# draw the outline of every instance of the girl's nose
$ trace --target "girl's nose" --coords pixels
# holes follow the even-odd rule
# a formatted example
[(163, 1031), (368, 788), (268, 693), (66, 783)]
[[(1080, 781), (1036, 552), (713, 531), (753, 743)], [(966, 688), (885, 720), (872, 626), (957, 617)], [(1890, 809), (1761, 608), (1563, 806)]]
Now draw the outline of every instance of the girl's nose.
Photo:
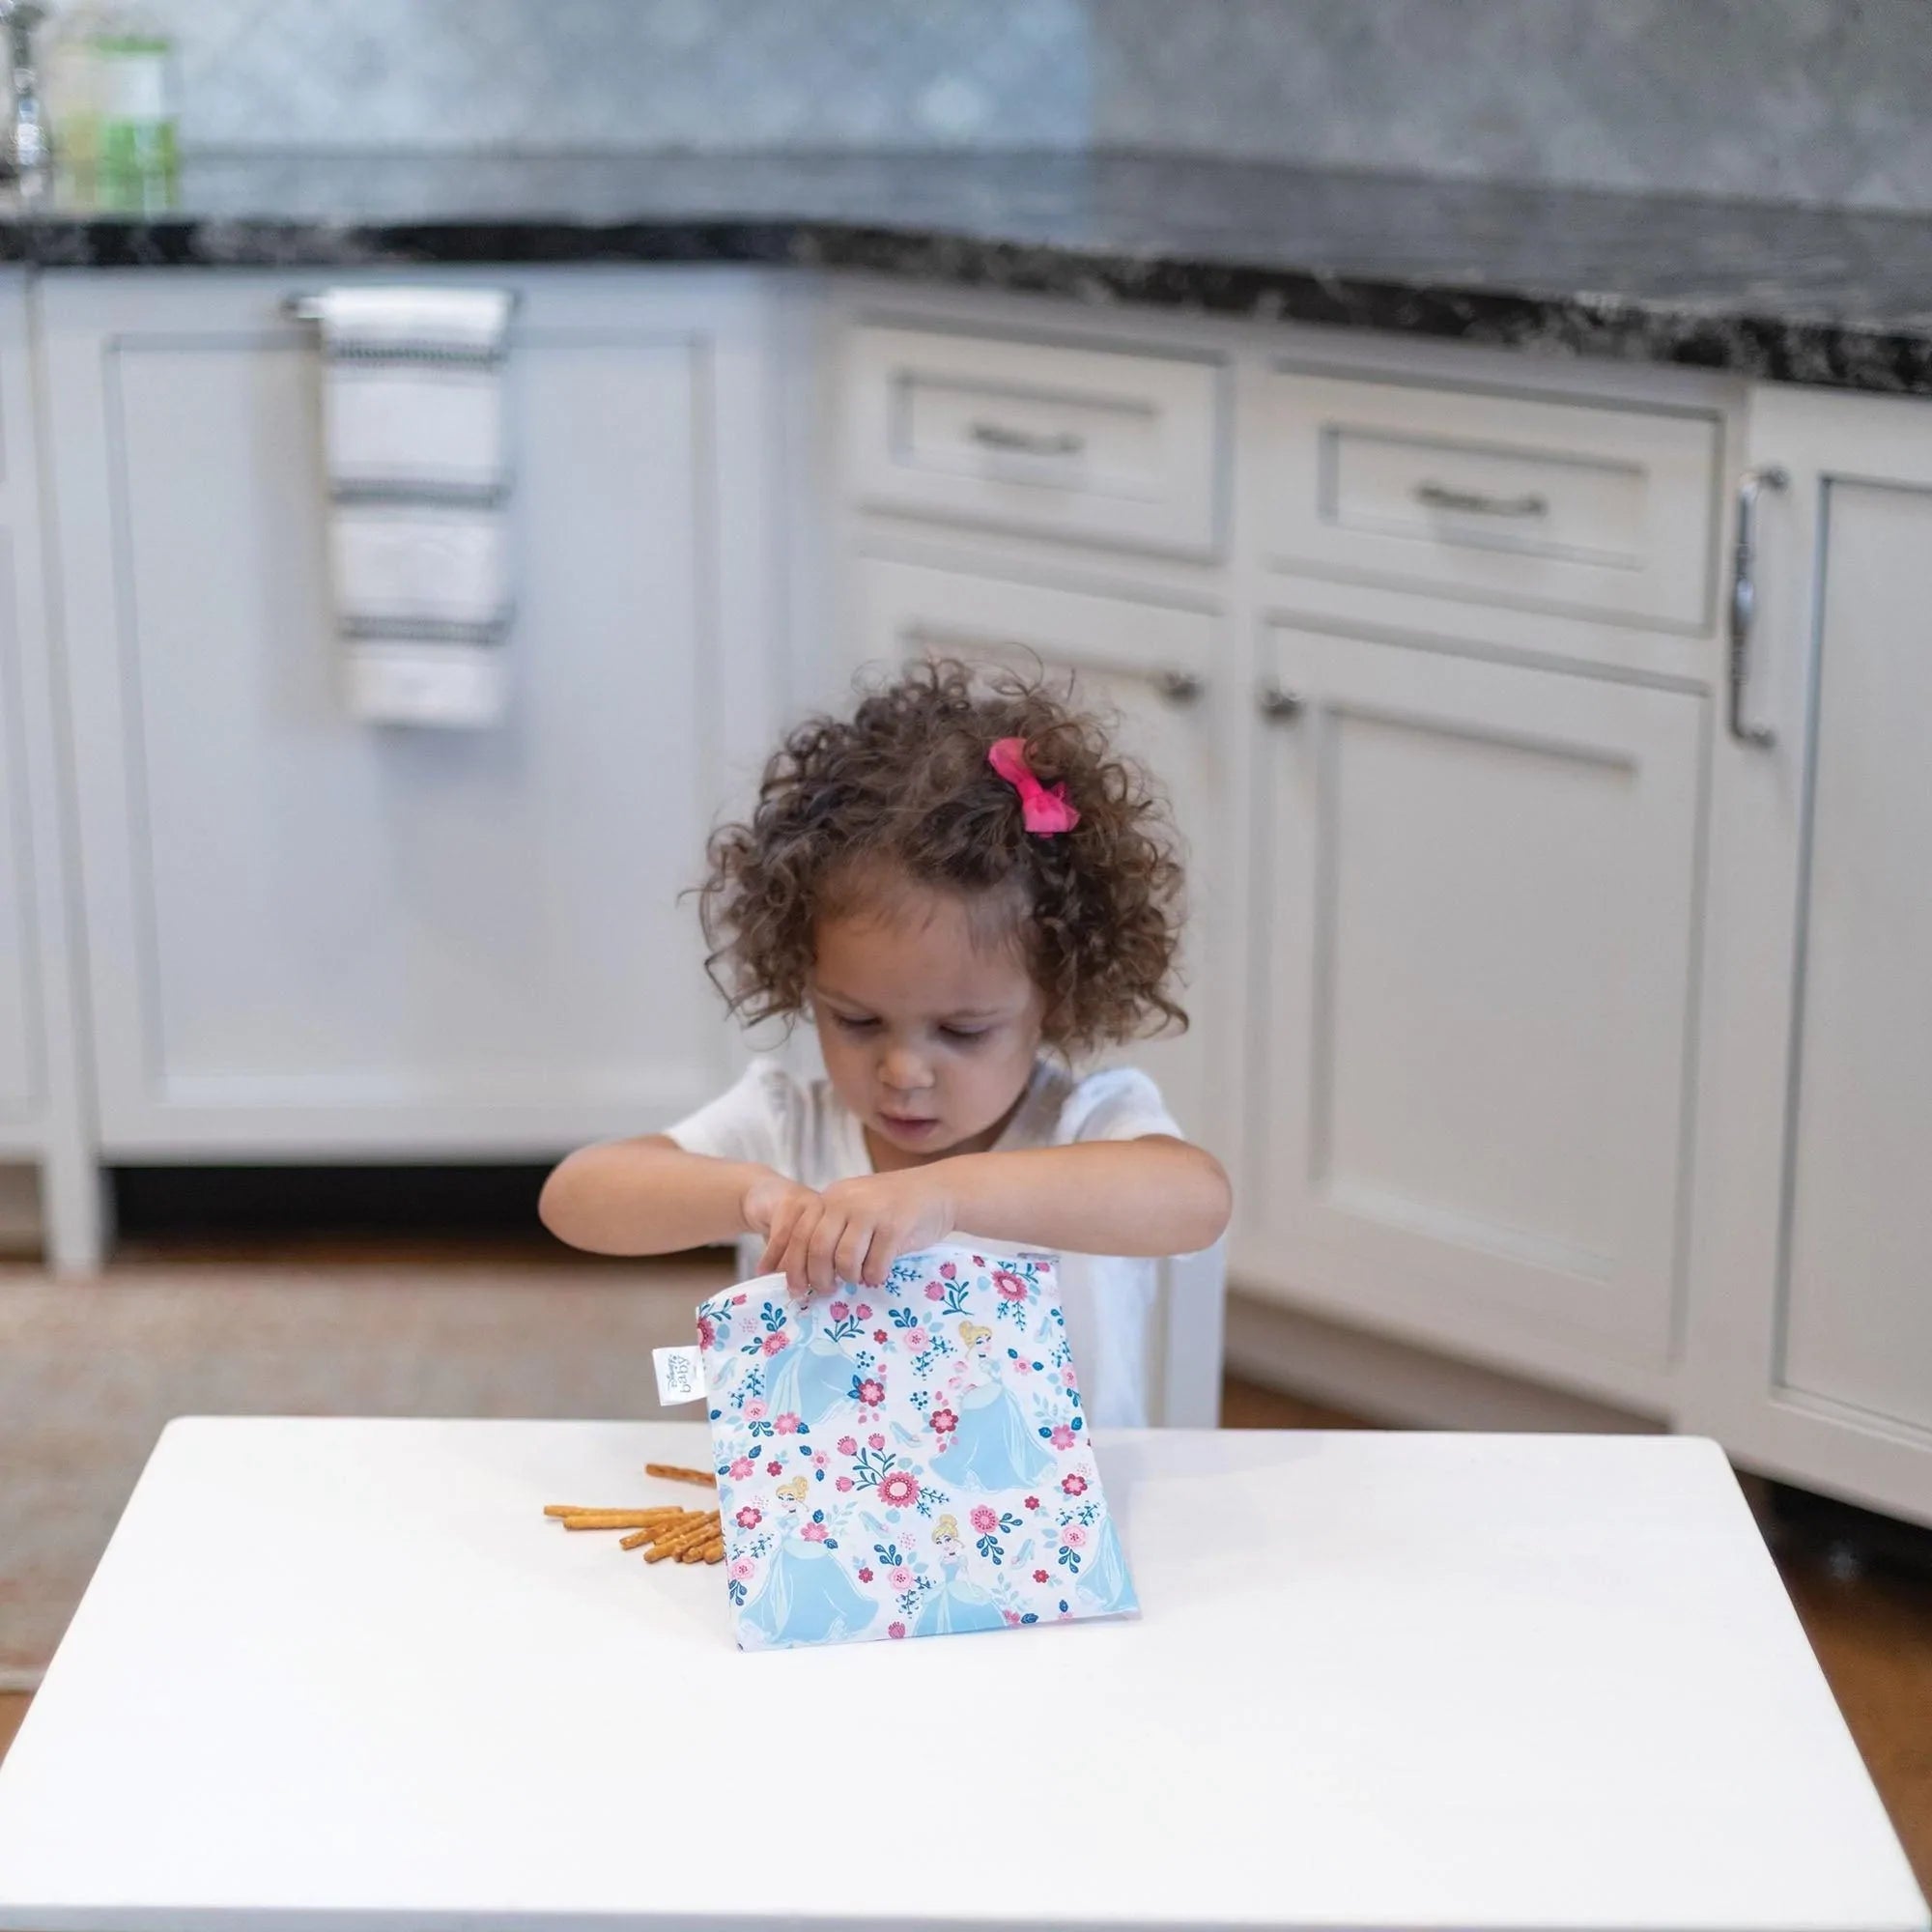
[(909, 1093), (921, 1091), (932, 1083), (929, 1069), (918, 1055), (902, 1047), (895, 1046), (889, 1048), (881, 1069), (881, 1076), (885, 1084), (895, 1091)]

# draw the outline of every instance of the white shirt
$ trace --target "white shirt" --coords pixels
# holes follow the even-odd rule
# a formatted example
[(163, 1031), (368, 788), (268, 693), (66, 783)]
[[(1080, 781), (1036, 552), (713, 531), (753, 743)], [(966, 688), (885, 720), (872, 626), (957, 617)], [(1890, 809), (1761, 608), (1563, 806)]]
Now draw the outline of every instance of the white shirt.
[[(730, 1090), (665, 1131), (689, 1152), (764, 1165), (813, 1189), (874, 1172), (861, 1123), (823, 1077), (804, 1081), (777, 1061), (756, 1059)], [(1157, 1296), (1157, 1263), (1149, 1259), (1068, 1254), (1061, 1258), (1061, 1293), (1086, 1410), (1096, 1427), (1134, 1427), (1149, 1422), (1151, 1332)], [(1117, 1067), (1077, 1075), (1044, 1058), (1037, 1063), (1017, 1109), (995, 1144), (1000, 1151), (1158, 1135), (1181, 1136), (1152, 1081), (1135, 1068)], [(748, 1275), (755, 1269), (763, 1245), (754, 1236), (740, 1243), (740, 1265)]]

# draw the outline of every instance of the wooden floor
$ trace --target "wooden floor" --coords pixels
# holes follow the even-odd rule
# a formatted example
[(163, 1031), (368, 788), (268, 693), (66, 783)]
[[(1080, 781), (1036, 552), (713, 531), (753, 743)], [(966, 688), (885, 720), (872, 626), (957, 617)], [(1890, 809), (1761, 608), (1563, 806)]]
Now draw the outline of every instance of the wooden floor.
[[(1845, 1575), (1829, 1551), (1797, 1538), (1772, 1537), (1780, 1569), (1815, 1650), (1924, 1889), (1932, 1893), (1932, 1583), (1874, 1573)], [(1353, 1419), (1231, 1379), (1226, 1392), (1225, 1420), (1237, 1428), (1343, 1428), (1358, 1426)], [(0, 1694), (0, 1756), (26, 1713), (27, 1696)]]

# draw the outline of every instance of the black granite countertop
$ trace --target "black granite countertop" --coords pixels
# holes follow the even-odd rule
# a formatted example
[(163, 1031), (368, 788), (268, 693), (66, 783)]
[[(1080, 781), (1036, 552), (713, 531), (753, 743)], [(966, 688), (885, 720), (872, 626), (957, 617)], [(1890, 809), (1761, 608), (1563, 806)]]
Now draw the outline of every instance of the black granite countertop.
[(1850, 214), (1687, 197), (1637, 197), (1124, 155), (639, 155), (493, 157), (406, 156), (200, 157), (189, 162), (172, 205), (116, 212), (51, 195), (0, 209), (0, 258), (50, 267), (256, 267), (615, 261), (787, 264), (1246, 317), (1380, 328), (1542, 351), (1666, 362), (1854, 389), (1932, 394), (1932, 218)]

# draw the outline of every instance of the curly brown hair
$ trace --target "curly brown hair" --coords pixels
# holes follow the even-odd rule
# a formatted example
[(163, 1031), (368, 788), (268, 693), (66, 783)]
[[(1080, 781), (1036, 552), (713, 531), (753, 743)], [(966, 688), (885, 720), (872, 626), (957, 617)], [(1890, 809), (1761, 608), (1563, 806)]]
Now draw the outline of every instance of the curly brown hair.
[[(720, 826), (707, 843), (708, 875), (698, 894), (710, 972), (731, 1009), (745, 1019), (793, 1018), (805, 1009), (818, 919), (911, 887), (958, 893), (973, 910), (976, 938), (1020, 944), (1044, 1002), (1043, 1037), (1068, 1054), (1188, 1024), (1175, 992), (1183, 879), (1168, 804), (1142, 767), (1112, 750), (1102, 718), (1074, 706), (1071, 679), (1056, 686), (1043, 675), (937, 659), (901, 669), (866, 691), (850, 718), (817, 715), (796, 726), (767, 764), (751, 818)], [(1041, 783), (1064, 782), (1080, 820), (1070, 832), (1045, 838), (1025, 832), (1019, 794), (987, 764), (989, 747), (1002, 738), (1020, 737)]]

